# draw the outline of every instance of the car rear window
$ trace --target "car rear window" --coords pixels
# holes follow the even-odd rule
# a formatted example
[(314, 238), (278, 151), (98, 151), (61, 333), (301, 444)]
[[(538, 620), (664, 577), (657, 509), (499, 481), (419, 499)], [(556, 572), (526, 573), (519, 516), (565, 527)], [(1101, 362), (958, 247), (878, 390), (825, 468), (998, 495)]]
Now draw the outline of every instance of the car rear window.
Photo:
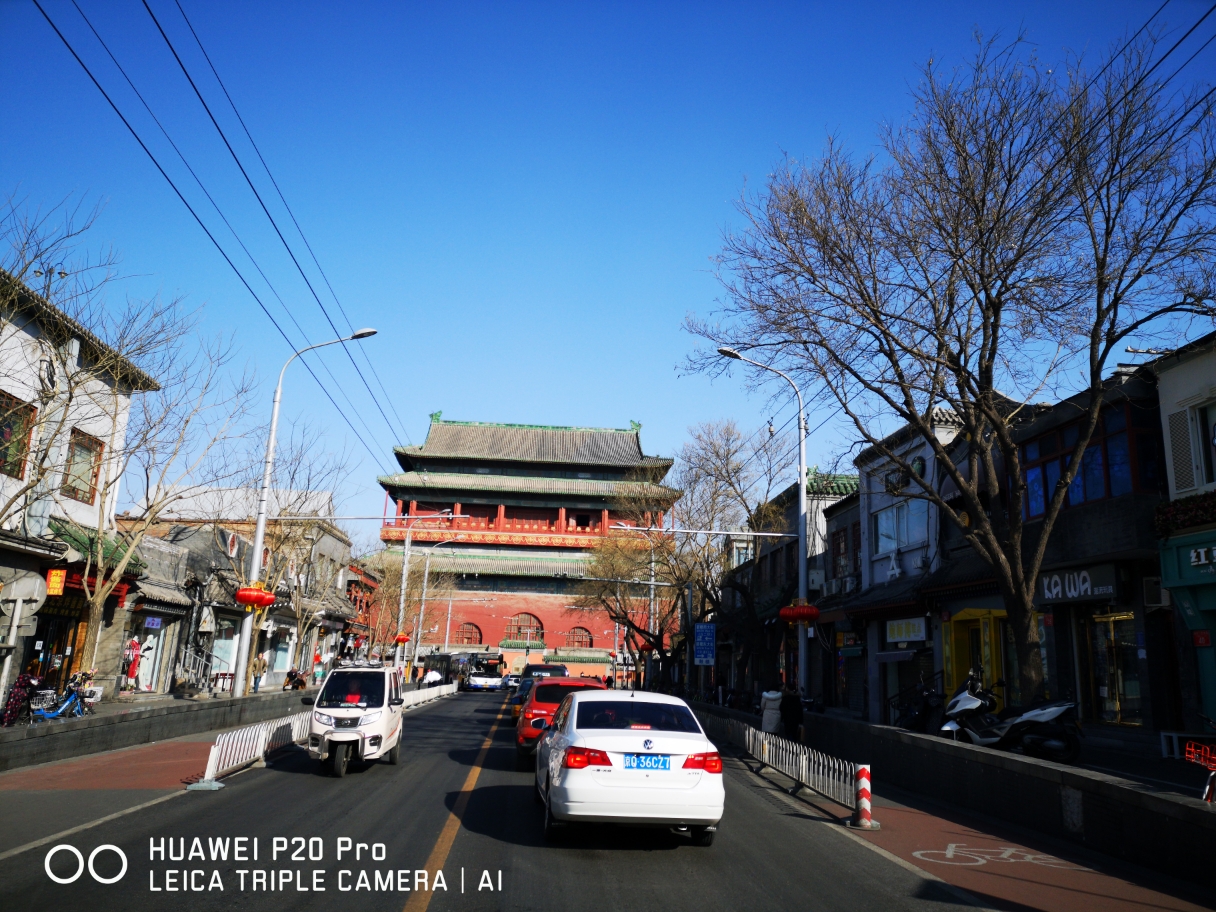
[(579, 684), (539, 684), (535, 689), (534, 701), (541, 703), (560, 703), (564, 696), (574, 690), (591, 686)]
[(579, 703), (576, 721), (576, 729), (643, 730), (684, 732), (700, 734), (701, 730), (694, 716), (687, 707), (676, 704), (656, 703), (633, 699), (614, 701), (591, 700)]
[(361, 707), (378, 707), (384, 705), (385, 677), (382, 672), (344, 672), (330, 676), (316, 702), (319, 708)]

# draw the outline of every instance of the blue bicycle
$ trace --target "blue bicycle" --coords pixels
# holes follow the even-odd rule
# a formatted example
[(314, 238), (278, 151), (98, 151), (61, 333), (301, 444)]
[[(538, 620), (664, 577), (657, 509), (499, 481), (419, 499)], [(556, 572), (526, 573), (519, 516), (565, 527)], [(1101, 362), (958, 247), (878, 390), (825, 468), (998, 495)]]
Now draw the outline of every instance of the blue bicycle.
[(86, 699), (93, 676), (92, 672), (75, 672), (69, 680), (62, 699), (52, 690), (37, 691), (30, 697), (29, 722), (33, 724), (60, 719), (66, 719), (94, 714), (91, 703)]

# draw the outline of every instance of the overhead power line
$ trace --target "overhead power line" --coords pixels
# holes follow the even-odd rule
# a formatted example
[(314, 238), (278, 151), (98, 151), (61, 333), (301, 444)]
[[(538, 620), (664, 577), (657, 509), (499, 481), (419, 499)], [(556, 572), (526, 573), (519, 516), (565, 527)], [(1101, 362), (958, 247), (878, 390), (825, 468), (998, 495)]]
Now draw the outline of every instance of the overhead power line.
[[(67, 38), (54, 22), (38, 0), (32, 1), (67, 49), (96, 87), (188, 211), (282, 337), (293, 350), (298, 348), (267, 308), (243, 274), (189, 202), (136, 130), (98, 80)], [(363, 439), (308, 363), (304, 362), (305, 367), (345, 422), (378, 464), (380, 458)]]
[[(180, 68), (263, 211), (333, 332), (340, 336), (344, 334), (336, 325), (303, 268), (242, 162), (170, 39), (146, 0), (142, 0), (143, 5)], [(372, 400), (391, 432), (392, 423), (345, 342), (342, 347)]]
[[(306, 248), (312, 260), (351, 331), (356, 330), (343, 306), (287, 200), (224, 83), (179, 0), (174, 0), (182, 17), (249, 141)], [(388, 392), (374, 364), (364, 347), (358, 345), (358, 349), (371, 370), (390, 408), (407, 443), (411, 442), (407, 429), (396, 410), (393, 398)]]
[[(313, 343), (267, 275), (183, 153), (98, 31), (76, 1), (72, 0), (74, 7), (129, 86), (198, 186), (274, 296), (287, 316), (308, 345)], [(373, 441), (376, 436), (324, 358), (316, 357), (317, 362), (334, 383), (337, 389), (369, 436)]]

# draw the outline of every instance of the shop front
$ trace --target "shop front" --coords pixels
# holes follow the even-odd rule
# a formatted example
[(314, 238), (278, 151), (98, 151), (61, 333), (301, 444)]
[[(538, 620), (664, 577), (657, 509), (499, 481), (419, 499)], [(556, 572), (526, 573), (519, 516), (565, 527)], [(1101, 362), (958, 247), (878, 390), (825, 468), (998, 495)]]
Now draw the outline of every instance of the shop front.
[(60, 690), (70, 676), (80, 665), (80, 653), (86, 634), (88, 611), (87, 601), (82, 593), (67, 591), (60, 595), (49, 596), (37, 613), (37, 624), (34, 635), (26, 638), (20, 667), (23, 672), (42, 678), (44, 687)]
[(167, 693), (173, 685), (174, 659), (188, 614), (185, 608), (145, 602), (139, 602), (129, 616), (123, 656), (123, 672), (125, 680), (122, 690), (137, 693)]
[(1046, 571), (1040, 574), (1035, 602), (1042, 613), (1040, 630), (1045, 649), (1052, 648), (1061, 698), (1078, 701), (1081, 720), (1141, 728), (1150, 722), (1145, 612), (1130, 595), (1131, 586), (1119, 586), (1120, 574), (1129, 578), (1129, 569), (1113, 562)]
[[(984, 686), (993, 689), (1001, 709), (1007, 702), (1011, 705), (1024, 705), (1020, 687), (1020, 676), (1013, 633), (1003, 601), (999, 596), (982, 596), (950, 602), (941, 602), (943, 687), (946, 694), (951, 695), (963, 685), (972, 669), (979, 672)], [(1051, 699), (1052, 686), (1048, 656), (1049, 618), (1037, 611), (1034, 618), (1039, 630), (1041, 659), (1043, 663), (1044, 699)], [(998, 687), (996, 681), (1005, 681), (1004, 686)]]
[(1161, 586), (1167, 589), (1189, 637), (1189, 646), (1192, 651), (1203, 714), (1216, 719), (1216, 648), (1212, 645), (1216, 634), (1216, 529), (1199, 532), (1173, 535), (1160, 545)]

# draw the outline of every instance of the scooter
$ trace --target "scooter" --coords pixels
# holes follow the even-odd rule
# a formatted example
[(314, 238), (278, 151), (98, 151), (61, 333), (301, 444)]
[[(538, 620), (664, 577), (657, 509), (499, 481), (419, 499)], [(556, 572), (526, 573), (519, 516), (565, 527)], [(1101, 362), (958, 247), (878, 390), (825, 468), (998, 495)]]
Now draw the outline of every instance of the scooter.
[(75, 672), (69, 680), (62, 699), (58, 698), (54, 691), (37, 691), (31, 696), (30, 707), (30, 724), (60, 719), (64, 719), (94, 714), (92, 703), (97, 701), (92, 696), (89, 686), (93, 677), (92, 672)]
[(899, 713), (895, 721), (896, 726), (913, 732), (926, 733), (934, 732), (940, 727), (943, 717), (944, 696), (936, 691), (932, 685), (926, 685), (922, 674), (919, 684), (909, 700), (898, 706)]
[[(947, 721), (942, 727), (942, 732), (956, 740), (1003, 750), (1019, 750), (1029, 756), (1065, 763), (1075, 762), (1080, 752), (1079, 735), (1084, 735), (1075, 715), (1076, 703), (1055, 702), (1036, 707), (1021, 714), (1002, 719), (994, 714), (997, 700), (995, 693), (982, 686), (982, 673), (973, 669), (947, 706), (945, 713)], [(1006, 682), (999, 680), (994, 685), (1004, 687)]]
[(303, 689), (307, 686), (307, 679), (298, 669), (292, 668), (286, 674), (282, 687), (283, 691)]

